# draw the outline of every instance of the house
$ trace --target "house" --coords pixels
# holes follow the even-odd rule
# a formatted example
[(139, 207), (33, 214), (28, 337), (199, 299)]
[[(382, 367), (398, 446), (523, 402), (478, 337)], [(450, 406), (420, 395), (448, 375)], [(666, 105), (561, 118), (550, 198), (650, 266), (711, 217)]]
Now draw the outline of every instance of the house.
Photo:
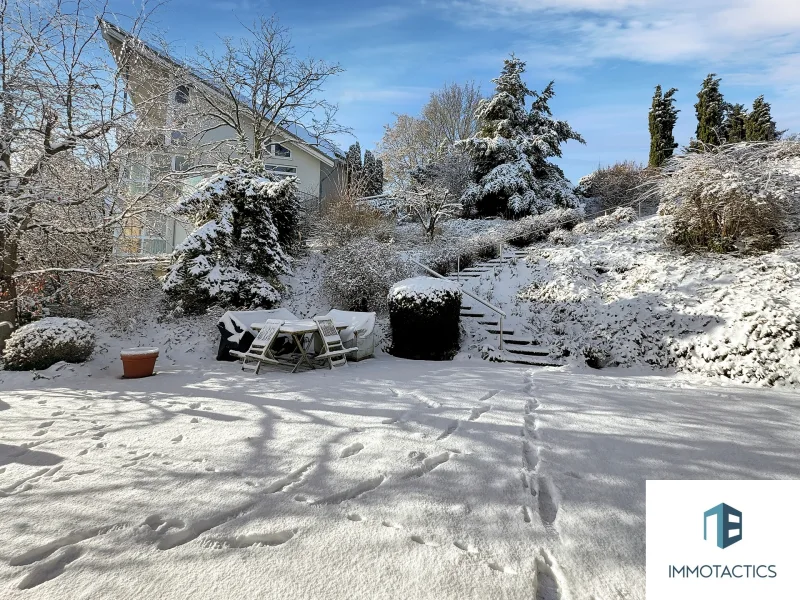
[[(213, 112), (204, 108), (210, 97), (222, 104), (231, 100), (212, 83), (203, 80), (179, 62), (140, 40), (113, 23), (101, 21), (102, 34), (119, 68), (138, 119), (145, 124), (147, 143), (138, 146), (120, 177), (130, 193), (141, 194), (160, 178), (169, 176), (186, 187), (196, 183), (222, 158), (234, 155), (240, 142), (235, 129), (214, 117)], [(299, 125), (275, 128), (281, 141), (269, 144), (264, 162), (277, 176), (297, 176), (302, 203), (307, 207), (319, 207), (323, 201), (336, 193), (337, 183), (343, 172), (338, 149), (326, 143), (316, 144), (309, 133)], [(145, 219), (138, 218), (127, 223), (119, 231), (117, 248), (120, 253), (134, 255), (168, 253), (187, 236), (186, 225), (172, 218), (154, 213)], [(252, 114), (244, 111), (241, 117), (246, 123), (255, 123)], [(179, 190), (173, 187), (172, 194), (177, 197)], [(194, 117), (189, 124), (187, 115), (191, 113)], [(252, 145), (252, 133), (246, 143)], [(243, 129), (253, 131), (245, 125)]]

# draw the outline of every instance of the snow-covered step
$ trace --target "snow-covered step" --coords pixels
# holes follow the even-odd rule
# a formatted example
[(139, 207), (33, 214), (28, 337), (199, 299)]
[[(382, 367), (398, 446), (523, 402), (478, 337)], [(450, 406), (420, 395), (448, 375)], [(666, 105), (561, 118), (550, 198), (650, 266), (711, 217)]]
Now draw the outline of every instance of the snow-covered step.
[(521, 345), (538, 345), (538, 340), (531, 338), (512, 336), (513, 337), (504, 338), (504, 344)]
[(464, 317), (468, 317), (481, 318), (485, 317), (485, 314), (481, 313), (466, 312), (462, 312), (461, 311), (460, 316)]
[(520, 346), (516, 347), (505, 348), (508, 353), (521, 355), (532, 356), (549, 356), (550, 352), (549, 348), (544, 347), (540, 346)]
[(497, 320), (482, 320), (477, 322), (480, 324), (495, 327), (499, 327), (499, 321)]
[[(500, 334), (500, 331), (499, 327), (488, 327), (487, 326), (486, 331), (491, 334)], [(502, 335), (512, 335), (514, 334), (514, 330), (508, 329), (503, 329), (502, 333), (504, 334)]]
[(562, 361), (545, 357), (515, 355), (511, 354), (504, 354), (500, 360), (502, 362), (535, 366), (552, 367), (560, 367), (565, 365)]
[(463, 272), (463, 270), (460, 274), (456, 272), (448, 273), (447, 278), (458, 278), (459, 276), (463, 278), (472, 278), (479, 277), (483, 272)]

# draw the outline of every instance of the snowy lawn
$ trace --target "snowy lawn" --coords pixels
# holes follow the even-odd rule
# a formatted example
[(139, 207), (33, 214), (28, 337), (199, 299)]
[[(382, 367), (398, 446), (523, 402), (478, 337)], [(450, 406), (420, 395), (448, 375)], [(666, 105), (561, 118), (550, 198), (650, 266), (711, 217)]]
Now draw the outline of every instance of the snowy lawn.
[(69, 367), (34, 382), (28, 373), (0, 373), (0, 598), (294, 598), (301, 599), (452, 598), (589, 599), (644, 598), (644, 480), (670, 478), (800, 478), (800, 423), (797, 393), (708, 384), (683, 376), (634, 376), (625, 371), (592, 372), (544, 371), (464, 359), (449, 363), (404, 361), (383, 355), (335, 372), (241, 374), (236, 364), (210, 362), (160, 367), (157, 377), (122, 381), (114, 368)]

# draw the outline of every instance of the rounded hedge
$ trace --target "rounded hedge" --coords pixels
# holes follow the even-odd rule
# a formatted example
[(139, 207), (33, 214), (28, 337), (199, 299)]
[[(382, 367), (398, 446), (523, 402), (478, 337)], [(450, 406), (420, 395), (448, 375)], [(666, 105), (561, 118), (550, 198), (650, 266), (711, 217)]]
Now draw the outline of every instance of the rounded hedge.
[(455, 283), (441, 279), (429, 277), (417, 277), (397, 282), (390, 290), (388, 298), (392, 335), (391, 354), (403, 358), (427, 360), (450, 360), (456, 355), (459, 349), (460, 330), (459, 326), (462, 295), (460, 287)]
[(14, 332), (7, 341), (3, 354), (4, 368), (8, 370), (38, 370), (45, 369), (60, 361), (78, 363), (87, 360), (93, 352), (95, 344), (94, 328), (82, 320), (70, 318), (45, 318), (24, 326)]

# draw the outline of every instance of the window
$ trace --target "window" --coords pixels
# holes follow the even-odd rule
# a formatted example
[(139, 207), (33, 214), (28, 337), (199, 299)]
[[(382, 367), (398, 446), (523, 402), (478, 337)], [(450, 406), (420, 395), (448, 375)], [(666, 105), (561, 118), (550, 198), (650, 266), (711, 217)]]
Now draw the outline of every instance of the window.
[(176, 172), (185, 172), (191, 167), (191, 163), (186, 156), (177, 155), (173, 157), (172, 166), (172, 170)]
[(291, 158), (291, 153), (290, 149), (281, 144), (276, 143), (268, 145), (268, 152), (270, 156), (280, 158)]
[(188, 86), (182, 85), (177, 88), (174, 97), (177, 104), (189, 104), (189, 90)]
[(171, 131), (170, 142), (176, 145), (186, 145), (187, 141), (187, 137), (185, 131), (175, 130)]
[(296, 167), (281, 165), (275, 165), (265, 164), (266, 170), (271, 172), (276, 175), (281, 177), (285, 177), (293, 175), (296, 175)]
[(120, 232), (117, 242), (119, 250), (126, 254), (143, 254), (150, 255), (167, 253), (167, 219), (162, 215), (155, 213), (147, 213), (147, 214), (126, 219)]

